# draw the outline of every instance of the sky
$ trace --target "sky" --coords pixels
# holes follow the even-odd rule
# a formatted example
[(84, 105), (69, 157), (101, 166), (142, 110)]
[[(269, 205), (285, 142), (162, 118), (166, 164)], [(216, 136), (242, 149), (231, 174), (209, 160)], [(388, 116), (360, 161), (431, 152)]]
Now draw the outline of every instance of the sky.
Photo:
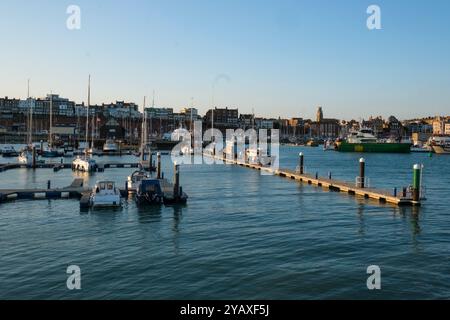
[[(358, 119), (379, 115), (386, 117), (394, 115), (401, 119), (450, 114), (450, 5), (449, 0), (387, 0), (275, 0), (108, 0), (33, 0), (0, 0), (0, 96), (25, 98), (27, 93), (27, 79), (31, 79), (31, 96), (42, 97), (51, 91), (79, 102), (86, 101), (88, 74), (92, 75), (92, 103), (99, 103), (123, 100), (137, 102), (141, 107), (144, 95), (151, 104), (153, 90), (156, 106), (178, 109), (193, 104), (203, 115), (210, 106), (239, 108), (240, 113), (253, 113), (268, 117), (293, 117), (314, 118), (318, 106), (322, 106), (325, 118)], [(369, 30), (366, 26), (368, 5), (377, 4), (381, 10), (381, 30)], [(81, 30), (69, 30), (65, 24), (69, 16), (66, 11), (70, 4), (81, 8)]]

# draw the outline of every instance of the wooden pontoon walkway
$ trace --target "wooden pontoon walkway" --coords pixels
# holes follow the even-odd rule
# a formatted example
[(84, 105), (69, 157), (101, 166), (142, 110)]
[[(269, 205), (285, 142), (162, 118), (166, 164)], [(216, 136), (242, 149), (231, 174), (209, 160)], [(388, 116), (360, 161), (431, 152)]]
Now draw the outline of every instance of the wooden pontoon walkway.
[(73, 198), (80, 198), (83, 193), (87, 192), (89, 188), (84, 187), (83, 179), (75, 179), (70, 186), (62, 188), (44, 189), (0, 189), (0, 202), (11, 200), (28, 199), (32, 200), (45, 199)]
[(404, 197), (400, 195), (395, 196), (387, 190), (383, 190), (374, 188), (364, 188), (358, 187), (351, 183), (322, 177), (318, 177), (305, 173), (301, 174), (295, 171), (287, 169), (274, 169), (257, 164), (253, 164), (236, 160), (229, 160), (223, 157), (209, 155), (205, 153), (205, 156), (214, 157), (215, 159), (223, 161), (225, 163), (232, 164), (261, 171), (266, 171), (272, 174), (316, 186), (326, 188), (330, 190), (342, 192), (352, 195), (362, 196), (364, 198), (377, 200), (381, 203), (388, 203), (400, 206), (420, 206), (420, 201), (413, 201), (412, 197), (408, 196)]

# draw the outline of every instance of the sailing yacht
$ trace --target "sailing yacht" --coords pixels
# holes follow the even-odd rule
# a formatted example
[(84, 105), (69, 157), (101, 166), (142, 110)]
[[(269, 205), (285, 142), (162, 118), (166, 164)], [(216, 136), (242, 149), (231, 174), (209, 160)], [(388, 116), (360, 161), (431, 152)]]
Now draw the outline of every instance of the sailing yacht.
[(29, 87), (30, 82), (28, 79), (27, 101), (29, 105), (28, 106), (29, 110), (28, 119), (28, 130), (27, 134), (28, 138), (28, 144), (25, 148), (20, 151), (18, 158), (18, 162), (21, 164), (26, 164), (27, 166), (31, 166), (33, 161), (33, 153), (32, 155), (33, 145), (32, 129), (33, 119), (33, 104), (31, 98), (30, 100)]
[(53, 95), (51, 92), (50, 97), (50, 116), (49, 129), (48, 144), (42, 151), (42, 157), (49, 158), (53, 158), (63, 156), (63, 153), (60, 153), (53, 145), (53, 135), (52, 131), (53, 121)]
[(90, 95), (90, 80), (91, 78), (89, 74), (88, 91), (88, 100), (86, 118), (86, 136), (85, 145), (86, 147), (84, 156), (77, 156), (77, 158), (73, 160), (72, 165), (72, 169), (77, 171), (88, 172), (94, 171), (97, 167), (97, 165), (94, 159), (90, 158), (89, 159), (87, 155), (88, 153), (88, 145), (89, 123), (89, 117)]

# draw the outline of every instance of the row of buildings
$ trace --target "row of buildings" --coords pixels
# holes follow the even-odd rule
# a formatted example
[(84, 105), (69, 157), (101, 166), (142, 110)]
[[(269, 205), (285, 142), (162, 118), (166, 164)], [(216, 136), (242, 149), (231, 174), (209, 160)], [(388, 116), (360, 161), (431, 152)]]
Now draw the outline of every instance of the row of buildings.
[[(182, 108), (179, 112), (175, 112), (173, 108), (164, 108), (150, 107), (145, 109), (148, 118), (149, 128), (148, 132), (157, 135), (162, 135), (180, 127), (190, 128), (193, 121), (202, 120), (204, 128), (214, 127), (223, 130), (230, 128), (254, 129), (279, 129), (281, 138), (285, 140), (294, 141), (301, 139), (318, 138), (335, 138), (344, 136), (352, 130), (357, 130), (361, 127), (367, 127), (372, 129), (379, 138), (398, 138), (415, 136), (418, 140), (423, 140), (432, 135), (450, 135), (450, 117), (442, 117), (410, 120), (401, 122), (393, 116), (386, 119), (379, 117), (371, 117), (367, 120), (358, 121), (354, 120), (348, 121), (329, 118), (325, 118), (322, 107), (318, 107), (315, 119), (292, 118), (288, 119), (258, 117), (253, 114), (240, 114), (238, 108), (216, 108), (208, 110), (205, 115), (201, 116), (196, 108), (190, 107)], [(33, 129), (38, 132), (45, 132), (48, 128), (49, 124), (50, 104), (52, 108), (54, 125), (71, 127), (74, 133), (83, 134), (85, 129), (86, 106), (84, 103), (78, 104), (68, 99), (52, 93), (43, 98), (31, 98), (23, 100), (14, 98), (0, 98), (0, 132), (22, 132), (27, 130), (26, 125), (30, 108), (33, 110)], [(117, 126), (118, 131), (123, 133), (121, 138), (138, 139), (141, 129), (142, 114), (137, 104), (132, 102), (116, 101), (116, 102), (90, 106), (90, 117), (95, 120), (91, 125), (96, 129), (108, 125), (108, 127)]]

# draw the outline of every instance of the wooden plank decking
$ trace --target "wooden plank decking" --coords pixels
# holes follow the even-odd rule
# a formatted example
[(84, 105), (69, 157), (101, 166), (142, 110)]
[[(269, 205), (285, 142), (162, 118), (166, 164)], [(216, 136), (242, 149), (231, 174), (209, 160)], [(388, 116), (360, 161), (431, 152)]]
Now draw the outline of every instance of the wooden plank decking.
[(358, 187), (351, 183), (322, 177), (318, 177), (305, 173), (301, 174), (295, 171), (287, 169), (274, 169), (257, 164), (253, 164), (236, 160), (229, 160), (223, 157), (206, 154), (204, 155), (212, 157), (223, 162), (261, 171), (265, 171), (278, 176), (320, 187), (349, 194), (377, 200), (381, 203), (388, 203), (400, 206), (404, 205), (409, 206), (419, 206), (421, 201), (413, 201), (411, 197), (395, 196), (390, 191), (374, 188), (364, 188)]

